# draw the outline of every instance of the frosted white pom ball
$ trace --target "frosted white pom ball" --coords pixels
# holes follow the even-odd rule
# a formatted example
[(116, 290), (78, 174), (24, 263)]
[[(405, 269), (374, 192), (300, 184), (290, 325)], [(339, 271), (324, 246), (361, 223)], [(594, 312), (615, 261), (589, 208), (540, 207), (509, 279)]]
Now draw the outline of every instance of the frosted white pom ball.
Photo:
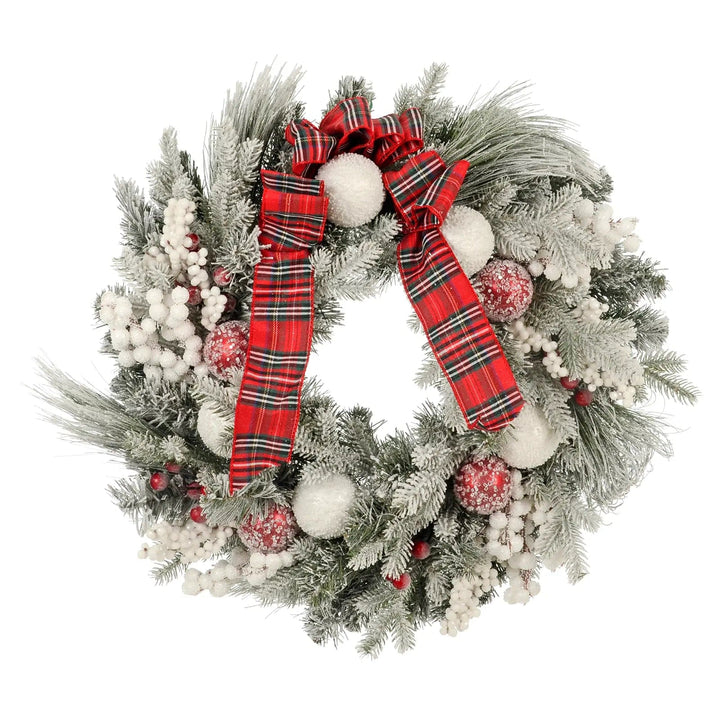
[(349, 512), (354, 502), (356, 489), (355, 483), (347, 476), (337, 472), (317, 481), (301, 481), (296, 488), (292, 506), (298, 525), (310, 536), (326, 539), (342, 536), (347, 521)]
[(495, 244), (493, 231), (489, 223), (481, 213), (469, 207), (453, 205), (450, 210), (442, 226), (442, 232), (466, 275), (472, 276), (485, 266), (493, 253)]
[(204, 444), (213, 452), (221, 457), (230, 458), (232, 449), (232, 441), (233, 419), (229, 414), (221, 412), (211, 403), (203, 403), (199, 410), (197, 424), (197, 431)]
[(504, 434), (498, 455), (510, 466), (523, 469), (536, 467), (546, 462), (556, 451), (561, 439), (558, 433), (551, 428), (544, 414), (536, 407), (526, 403), (523, 409)]
[(341, 227), (357, 227), (367, 223), (377, 216), (382, 207), (385, 196), (381, 172), (377, 165), (366, 157), (352, 153), (340, 154), (321, 167), (317, 174), (317, 178), (325, 183), (325, 192), (329, 199), (328, 210), (328, 220)]

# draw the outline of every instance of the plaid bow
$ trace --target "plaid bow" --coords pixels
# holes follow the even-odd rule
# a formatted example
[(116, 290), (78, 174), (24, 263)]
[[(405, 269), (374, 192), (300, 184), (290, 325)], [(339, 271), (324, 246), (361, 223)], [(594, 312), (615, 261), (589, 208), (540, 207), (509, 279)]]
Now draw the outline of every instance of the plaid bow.
[(278, 465), (290, 459), (299, 417), (300, 393), (310, 352), (313, 323), (313, 271), (309, 257), (310, 249), (323, 238), (328, 203), (322, 182), (269, 171), (262, 171), (261, 176), (264, 189), (260, 214), (260, 245), (264, 247), (260, 263), (255, 266), (251, 312), (249, 346), (235, 413), (234, 440), (229, 475), (230, 493), (245, 486), (252, 477), (264, 469)]
[(376, 119), (371, 118), (368, 100), (363, 97), (353, 97), (342, 101), (326, 114), (318, 127), (306, 120), (293, 121), (286, 127), (286, 140), (294, 146), (292, 167), (295, 174), (312, 178), (320, 166), (340, 153), (358, 153), (370, 157), (378, 166), (383, 167), (398, 161), (423, 148), (421, 116), (417, 108), (410, 108), (400, 115), (392, 114)]
[(428, 151), (414, 157), (398, 170), (385, 173), (383, 181), (403, 224), (403, 236), (397, 248), (399, 270), (407, 294), (421, 322), (437, 360), (452, 388), (468, 427), (496, 431), (510, 423), (522, 409), (523, 399), (517, 387), (511, 370), (474, 289), (439, 229), (459, 190), (469, 166), (466, 161), (458, 161), (448, 168), (437, 153)]

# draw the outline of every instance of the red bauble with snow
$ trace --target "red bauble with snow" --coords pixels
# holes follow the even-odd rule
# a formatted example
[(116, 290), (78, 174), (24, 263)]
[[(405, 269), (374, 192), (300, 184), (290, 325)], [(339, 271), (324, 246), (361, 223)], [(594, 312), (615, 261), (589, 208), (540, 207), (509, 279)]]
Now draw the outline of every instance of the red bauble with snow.
[(268, 553), (277, 553), (286, 549), (298, 533), (299, 529), (292, 510), (290, 507), (273, 504), (264, 516), (250, 514), (244, 520), (238, 530), (238, 534), (243, 543), (250, 549)]
[(471, 280), (479, 296), (488, 319), (493, 322), (508, 322), (522, 316), (530, 305), (533, 295), (533, 283), (529, 272), (521, 265), (509, 259), (492, 260)]
[(210, 372), (221, 380), (231, 380), (234, 374), (244, 367), (249, 343), (249, 328), (246, 322), (238, 321), (229, 321), (219, 325), (209, 333), (203, 348), (203, 358)]
[(511, 488), (511, 480), (510, 471), (504, 461), (496, 456), (487, 456), (478, 460), (469, 461), (460, 467), (456, 474), (454, 482), (454, 492), (458, 501), (467, 511), (479, 514), (490, 514), (504, 507), (509, 500)]

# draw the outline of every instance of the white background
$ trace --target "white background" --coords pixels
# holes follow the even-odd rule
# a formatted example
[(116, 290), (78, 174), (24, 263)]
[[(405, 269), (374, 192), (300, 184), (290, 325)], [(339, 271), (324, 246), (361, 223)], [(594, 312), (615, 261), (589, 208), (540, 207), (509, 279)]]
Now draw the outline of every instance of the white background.
[[(2, 349), (3, 402), (3, 615), (2, 650), (3, 715), (10, 718), (72, 717), (298, 717), (435, 716), (572, 718), (713, 716), (717, 665), (717, 510), (718, 506), (716, 353), (711, 348), (717, 305), (717, 52), (709, 3), (686, 1), (670, 12), (666, 3), (559, 2), (461, 3), (254, 3), (176, 2), (138, 3), (16, 3), (4, 12), (0, 59), (2, 90), (2, 279), (5, 316)], [(118, 249), (118, 216), (112, 191), (112, 174), (144, 180), (145, 163), (156, 157), (160, 131), (172, 123), (182, 143), (199, 161), (208, 117), (220, 110), (225, 90), (273, 60), (306, 69), (302, 97), (315, 121), (341, 74), (363, 74), (375, 81), (377, 115), (389, 112), (395, 88), (416, 78), (433, 59), (451, 67), (448, 93), (461, 103), (476, 91), (527, 79), (534, 82), (533, 98), (546, 112), (576, 121), (580, 140), (614, 175), (616, 215), (638, 215), (645, 249), (668, 269), (674, 292), (665, 306), (672, 319), (671, 346), (688, 354), (691, 378), (703, 388), (702, 403), (690, 411), (667, 404), (677, 426), (675, 459), (655, 462), (652, 474), (588, 544), (592, 573), (577, 586), (569, 587), (561, 573), (543, 575), (541, 595), (524, 608), (495, 602), (456, 640), (440, 637), (435, 628), (419, 633), (417, 650), (400, 657), (391, 648), (376, 662), (358, 659), (351, 640), (339, 649), (315, 647), (304, 635), (294, 613), (245, 606), (239, 600), (183, 596), (178, 585), (156, 589), (135, 553), (139, 543), (132, 527), (110, 503), (104, 488), (123, 468), (57, 439), (23, 385), (34, 383), (32, 358), (43, 351), (60, 366), (103, 387), (110, 370), (95, 354), (99, 334), (90, 328), (94, 293), (113, 280), (109, 262)], [(352, 310), (348, 329), (318, 365), (331, 390), (343, 403), (364, 402), (395, 425), (406, 423), (419, 399), (409, 380), (417, 363), (417, 340), (404, 331), (405, 308), (398, 299)]]

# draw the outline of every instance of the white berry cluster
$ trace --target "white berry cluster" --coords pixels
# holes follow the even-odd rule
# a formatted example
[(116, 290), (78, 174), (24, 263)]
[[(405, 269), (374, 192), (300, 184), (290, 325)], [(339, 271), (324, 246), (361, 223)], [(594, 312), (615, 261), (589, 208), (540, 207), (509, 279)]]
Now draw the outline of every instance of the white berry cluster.
[(254, 552), (250, 555), (248, 565), (243, 569), (243, 574), (249, 585), (256, 587), (261, 585), (268, 579), (272, 577), (282, 568), (289, 567), (294, 564), (295, 560), (293, 555), (290, 551), (286, 550), (279, 553), (268, 553)]
[(547, 279), (553, 281), (559, 280), (564, 287), (569, 288), (573, 288), (581, 283), (585, 284), (589, 283), (591, 275), (591, 270), (590, 266), (584, 264), (580, 264), (576, 267), (574, 272), (563, 272), (560, 267), (551, 262), (549, 251), (545, 248), (540, 248), (534, 257), (527, 266), (528, 271), (534, 278), (544, 274)]
[(538, 563), (538, 559), (533, 550), (537, 533), (548, 518), (549, 507), (543, 503), (536, 503), (526, 494), (520, 471), (514, 470), (511, 476), (512, 480), (511, 499), (506, 508), (490, 515), (488, 524), (485, 530), (486, 543), (485, 547), (490, 557), (505, 565), (509, 584), (504, 593), (504, 599), (510, 603), (525, 603), (540, 591), (539, 583), (532, 578)]
[[(636, 218), (625, 218), (612, 222), (612, 207), (606, 203), (594, 204), (590, 199), (582, 199), (573, 207), (573, 218), (580, 227), (591, 231), (598, 238), (611, 248), (622, 243), (625, 250), (633, 253), (639, 248), (640, 240), (634, 233), (637, 222)], [(537, 277), (544, 274), (549, 281), (560, 281), (565, 288), (573, 288), (581, 284), (586, 284), (590, 281), (591, 269), (589, 265), (579, 264), (572, 272), (562, 271), (560, 267), (552, 263), (549, 251), (545, 248), (540, 248), (527, 267), (532, 276)]]
[(214, 329), (224, 310), (227, 300), (218, 287), (212, 286), (210, 275), (206, 269), (208, 252), (206, 248), (196, 247), (194, 239), (189, 236), (190, 226), (195, 219), (196, 206), (193, 202), (182, 198), (171, 198), (164, 212), (164, 226), (160, 244), (169, 257), (172, 269), (179, 283), (186, 282), (200, 289), (203, 306), (201, 310), (201, 324), (209, 330)]
[(472, 575), (459, 577), (454, 579), (450, 595), (450, 603), (440, 624), (440, 632), (444, 635), (456, 636), (458, 631), (462, 631), (468, 628), (470, 619), (480, 614), (479, 603), (482, 596), (500, 584), (497, 571), (488, 561), (474, 566)]
[(151, 527), (146, 533), (147, 539), (156, 541), (154, 545), (143, 544), (138, 554), (139, 558), (147, 558), (154, 561), (160, 561), (173, 559), (179, 554), (182, 561), (188, 563), (207, 559), (221, 551), (228, 540), (235, 532), (235, 528), (223, 526), (211, 527), (204, 523), (199, 523), (189, 520), (182, 525), (177, 525), (162, 521)]
[(542, 361), (548, 373), (554, 378), (560, 378), (569, 376), (569, 371), (563, 364), (562, 358), (557, 351), (558, 346), (556, 342), (538, 332), (532, 327), (525, 324), (522, 319), (518, 319), (509, 324), (510, 336), (519, 342), (521, 350), (526, 354), (541, 351), (545, 353)]
[(590, 199), (582, 199), (573, 207), (573, 215), (580, 226), (584, 228), (590, 228), (596, 236), (603, 239), (611, 246), (622, 244), (625, 250), (629, 252), (634, 252), (639, 248), (640, 238), (634, 233), (637, 223), (637, 218), (623, 218), (616, 221), (612, 221), (613, 209), (609, 204), (605, 203), (594, 204)]
[[(189, 310), (186, 304), (189, 297), (187, 288), (178, 286), (168, 293), (156, 288), (147, 291), (148, 316), (141, 319), (136, 318), (129, 299), (107, 290), (101, 297), (99, 316), (110, 327), (110, 337), (113, 348), (118, 351), (118, 363), (123, 367), (130, 367), (136, 364), (142, 364), (146, 375), (149, 379), (176, 382), (185, 377), (190, 367), (195, 367), (197, 375), (205, 374), (205, 367), (201, 357), (202, 341), (195, 333), (195, 326), (188, 318)], [(182, 357), (169, 347), (168, 343), (179, 343), (184, 349)]]
[(197, 595), (203, 590), (208, 590), (212, 596), (219, 597), (226, 595), (229, 591), (233, 582), (237, 581), (240, 577), (243, 569), (247, 564), (250, 554), (241, 547), (234, 547), (227, 560), (221, 559), (211, 568), (203, 572), (195, 568), (190, 568), (186, 572), (182, 589), (185, 594), (192, 595)]
[[(198, 251), (192, 251), (193, 241), (188, 235), (190, 234), (190, 227), (196, 218), (195, 212), (196, 208), (195, 203), (184, 198), (170, 198), (164, 212), (164, 221), (162, 234), (160, 238), (160, 246), (168, 256), (172, 270), (177, 274), (187, 270), (189, 266), (198, 266), (198, 270), (192, 272), (189, 276), (205, 273), (205, 280), (209, 279), (206, 271), (199, 268), (207, 262), (196, 263), (202, 253), (206, 258), (208, 250)], [(191, 252), (195, 252), (198, 257), (190, 259)]]
[(609, 304), (602, 303), (595, 298), (586, 296), (572, 312), (573, 316), (586, 322), (598, 322), (601, 318), (603, 314), (609, 310)]
[[(633, 404), (637, 387), (644, 383), (642, 367), (633, 355), (630, 347), (617, 348), (624, 358), (623, 366), (635, 365), (636, 369), (627, 383), (614, 369), (601, 369), (597, 363), (587, 363), (577, 379), (582, 381), (592, 393), (602, 386), (609, 388), (611, 400), (628, 407)], [(557, 343), (542, 335), (533, 328), (525, 324), (521, 318), (512, 322), (509, 327), (511, 336), (519, 342), (521, 350), (526, 354), (533, 352), (545, 352), (542, 362), (549, 374), (554, 378), (561, 378), (569, 376), (569, 371), (563, 364), (562, 358), (557, 351)], [(597, 322), (608, 307), (593, 298), (585, 298), (573, 312), (574, 316), (589, 322)]]

